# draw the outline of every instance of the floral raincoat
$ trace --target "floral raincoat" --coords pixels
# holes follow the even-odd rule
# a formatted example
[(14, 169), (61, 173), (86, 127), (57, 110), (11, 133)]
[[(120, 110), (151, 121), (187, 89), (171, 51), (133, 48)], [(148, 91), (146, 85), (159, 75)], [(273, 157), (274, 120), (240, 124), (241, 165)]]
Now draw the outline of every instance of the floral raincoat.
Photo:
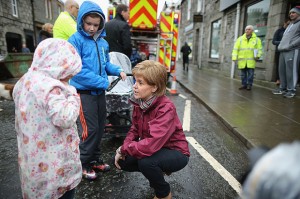
[(79, 114), (80, 104), (80, 100), (76, 92), (75, 88), (60, 80), (76, 74), (81, 70), (81, 60), (74, 47), (65, 40), (52, 38), (44, 40), (40, 43), (35, 51), (33, 61), (31, 66), (27, 73), (17, 82), (13, 91), (13, 97), (15, 104), (15, 126), (17, 134), (18, 150), (18, 158), (19, 168), (23, 198), (53, 199), (61, 197), (65, 192), (74, 188), (81, 182), (82, 172), (79, 149), (79, 139), (76, 126), (76, 120)]

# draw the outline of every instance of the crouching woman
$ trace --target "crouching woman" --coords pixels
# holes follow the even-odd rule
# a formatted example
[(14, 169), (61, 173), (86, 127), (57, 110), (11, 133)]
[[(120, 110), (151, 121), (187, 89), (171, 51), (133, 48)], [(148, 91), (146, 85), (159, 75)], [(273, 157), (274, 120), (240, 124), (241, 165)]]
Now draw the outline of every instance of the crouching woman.
[(132, 125), (124, 141), (123, 145), (117, 149), (115, 157), (115, 166), (119, 169), (126, 171), (133, 172), (137, 171), (142, 173), (149, 181), (151, 186), (155, 191), (155, 199), (160, 198), (168, 199), (172, 197), (169, 183), (165, 181), (164, 174), (169, 174), (183, 169), (188, 163), (190, 154), (187, 141), (181, 123), (177, 114), (175, 106), (171, 100), (165, 96), (167, 79), (167, 73), (165, 67), (158, 62), (147, 60), (136, 65), (132, 72), (136, 81), (133, 87), (134, 95), (130, 100), (133, 105)]

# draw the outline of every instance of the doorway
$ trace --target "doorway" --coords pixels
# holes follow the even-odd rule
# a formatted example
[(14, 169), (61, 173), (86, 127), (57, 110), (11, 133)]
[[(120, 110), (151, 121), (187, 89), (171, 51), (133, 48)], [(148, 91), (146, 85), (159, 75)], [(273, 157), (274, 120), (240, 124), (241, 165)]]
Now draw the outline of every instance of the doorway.
[[(13, 33), (9, 32), (7, 32), (5, 37), (6, 37), (7, 48), (7, 52), (9, 53), (16, 52), (21, 52), (22, 46), (22, 38), (20, 34)], [(14, 50), (12, 49), (16, 49), (16, 51)]]
[(34, 52), (35, 49), (34, 44), (34, 39), (33, 35), (34, 35), (33, 31), (29, 30), (24, 30), (25, 33), (26, 45), (30, 50), (30, 52)]

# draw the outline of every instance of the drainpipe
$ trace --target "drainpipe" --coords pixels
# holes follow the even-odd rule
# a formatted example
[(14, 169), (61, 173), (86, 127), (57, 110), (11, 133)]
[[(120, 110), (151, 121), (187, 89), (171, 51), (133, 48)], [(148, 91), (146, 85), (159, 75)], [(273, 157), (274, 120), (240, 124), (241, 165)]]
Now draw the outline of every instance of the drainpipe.
[(34, 34), (33, 37), (34, 47), (36, 47), (36, 35), (35, 20), (34, 5), (34, 0), (31, 0), (32, 14), (33, 29)]
[[(238, 37), (239, 24), (240, 14), (240, 3), (238, 3), (237, 6), (236, 21), (235, 28), (234, 37), (234, 41), (236, 41)], [(233, 78), (234, 78), (235, 64), (232, 60), (231, 72), (230, 77)]]
[(204, 22), (205, 6), (205, 0), (202, 1), (202, 5), (201, 9), (202, 8), (201, 12), (202, 16), (202, 21), (200, 34), (200, 38), (199, 49), (200, 47), (199, 54), (199, 58), (198, 63), (199, 61), (198, 68), (199, 69), (203, 68), (202, 67), (202, 55), (203, 49), (202, 51), (203, 47), (203, 40), (204, 36), (203, 38), (204, 26)]

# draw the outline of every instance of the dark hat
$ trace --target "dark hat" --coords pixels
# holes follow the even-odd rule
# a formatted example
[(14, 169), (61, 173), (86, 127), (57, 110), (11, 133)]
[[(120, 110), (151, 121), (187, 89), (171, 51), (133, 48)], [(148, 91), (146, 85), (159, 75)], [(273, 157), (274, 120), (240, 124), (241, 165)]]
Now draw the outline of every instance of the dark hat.
[(299, 16), (300, 14), (300, 6), (297, 6), (293, 8), (289, 11), (289, 13), (294, 12), (298, 14)]

